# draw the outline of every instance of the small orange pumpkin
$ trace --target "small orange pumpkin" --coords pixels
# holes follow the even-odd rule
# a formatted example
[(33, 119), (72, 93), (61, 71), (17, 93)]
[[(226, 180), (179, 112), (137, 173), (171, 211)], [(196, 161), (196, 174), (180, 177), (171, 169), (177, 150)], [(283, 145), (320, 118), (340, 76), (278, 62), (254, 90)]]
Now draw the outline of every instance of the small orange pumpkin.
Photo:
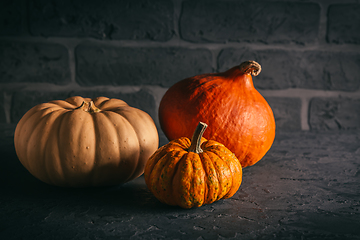
[(171, 205), (177, 205), (183, 208), (201, 207), (204, 204), (209, 204), (220, 199), (224, 199), (232, 197), (240, 187), (242, 180), (242, 168), (236, 156), (222, 144), (212, 140), (207, 141), (202, 135), (206, 128), (207, 124), (200, 122), (193, 135), (191, 142), (188, 138), (184, 137), (172, 141), (160, 148), (151, 156), (146, 165), (144, 174), (145, 182), (152, 193), (162, 202)]
[(138, 177), (143, 173), (146, 161), (158, 149), (158, 133), (152, 118), (146, 113), (130, 106), (122, 100), (100, 97), (93, 99), (76, 96), (69, 98), (64, 101), (58, 100), (40, 104), (29, 110), (21, 119), (17, 125), (14, 137), (15, 148), (18, 158), (24, 166), (32, 175), (46, 183), (59, 186), (76, 187), (114, 185), (126, 182)]
[(203, 121), (210, 125), (203, 137), (214, 140), (222, 143), (237, 156), (241, 163), (242, 167), (251, 166), (260, 160), (270, 148), (275, 138), (275, 120), (272, 110), (269, 105), (259, 92), (255, 89), (252, 80), (251, 73), (255, 76), (259, 74), (261, 70), (261, 66), (256, 62), (252, 61), (247, 61), (237, 66), (232, 68), (226, 72), (205, 74), (192, 77), (183, 80), (170, 87), (161, 100), (159, 108), (159, 117), (161, 128), (169, 140), (177, 139), (183, 136), (190, 138), (192, 133), (191, 131), (199, 121)]

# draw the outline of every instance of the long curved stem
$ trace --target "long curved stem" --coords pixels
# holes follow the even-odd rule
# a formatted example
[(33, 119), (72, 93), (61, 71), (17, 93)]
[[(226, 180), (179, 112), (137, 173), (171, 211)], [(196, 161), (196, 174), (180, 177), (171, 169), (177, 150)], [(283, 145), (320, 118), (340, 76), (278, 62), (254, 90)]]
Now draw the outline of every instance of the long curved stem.
[(199, 123), (196, 128), (193, 134), (191, 142), (191, 145), (188, 150), (190, 152), (199, 153), (203, 152), (203, 151), (200, 146), (202, 136), (204, 132), (208, 125), (206, 123), (200, 122)]

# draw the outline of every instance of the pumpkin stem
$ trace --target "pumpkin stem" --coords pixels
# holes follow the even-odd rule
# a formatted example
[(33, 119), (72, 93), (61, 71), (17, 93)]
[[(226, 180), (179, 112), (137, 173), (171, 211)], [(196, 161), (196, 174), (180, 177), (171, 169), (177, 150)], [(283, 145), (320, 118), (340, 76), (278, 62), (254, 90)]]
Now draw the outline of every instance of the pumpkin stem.
[(190, 152), (198, 153), (202, 153), (203, 151), (200, 146), (202, 136), (204, 132), (208, 125), (206, 123), (200, 122), (199, 123), (196, 128), (193, 134), (191, 142), (191, 145), (188, 150)]
[(90, 113), (99, 112), (100, 112), (100, 109), (95, 106), (93, 102), (94, 101), (87, 102), (83, 101), (83, 103), (77, 108), (75, 109), (82, 109), (82, 110)]
[(242, 72), (246, 74), (252, 74), (254, 76), (258, 76), (261, 71), (261, 65), (258, 63), (254, 61), (248, 60), (250, 61), (246, 61), (240, 64), (239, 67)]

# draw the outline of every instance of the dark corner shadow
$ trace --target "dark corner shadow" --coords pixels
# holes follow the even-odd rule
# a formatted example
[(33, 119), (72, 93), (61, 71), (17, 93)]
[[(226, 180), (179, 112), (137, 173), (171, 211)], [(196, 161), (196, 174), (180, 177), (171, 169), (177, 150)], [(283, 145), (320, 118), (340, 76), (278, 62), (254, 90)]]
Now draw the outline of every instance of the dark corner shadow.
[(161, 211), (175, 211), (182, 208), (175, 206), (169, 206), (160, 202), (148, 189), (143, 176), (123, 184), (114, 186), (102, 187), (72, 188), (68, 188), (53, 186), (45, 183), (39, 180), (30, 174), (20, 162), (16, 154), (13, 144), (9, 144), (9, 146), (0, 148), (2, 156), (0, 160), (2, 165), (0, 169), (0, 188), (2, 192), (2, 199), (17, 200), (23, 203), (37, 201), (40, 203), (47, 203), (52, 204), (88, 207), (123, 208), (133, 209), (136, 211), (152, 212)]
[(158, 201), (155, 197), (149, 190), (146, 185), (143, 176), (123, 184), (114, 186), (96, 187), (73, 188), (67, 187), (60, 187), (47, 184), (39, 180), (33, 176), (24, 168), (16, 157), (9, 160), (5, 167), (0, 169), (0, 187), (2, 191), (9, 199), (23, 201), (31, 201), (35, 200), (43, 203), (46, 202), (58, 205), (64, 205), (76, 207), (78, 206), (91, 208), (98, 207), (102, 208), (127, 209), (133, 209), (136, 211), (140, 210), (145, 212), (163, 211), (169, 211), (176, 210), (178, 207), (169, 206)]

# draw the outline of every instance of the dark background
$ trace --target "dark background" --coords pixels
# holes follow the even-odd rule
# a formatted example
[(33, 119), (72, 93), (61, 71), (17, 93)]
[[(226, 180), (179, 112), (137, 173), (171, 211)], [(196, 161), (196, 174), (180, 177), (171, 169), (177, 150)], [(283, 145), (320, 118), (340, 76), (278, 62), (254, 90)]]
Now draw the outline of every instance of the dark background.
[[(360, 88), (360, 0), (325, 0), (231, 1), (213, 0), (209, 1), (163, 0), (151, 1), (139, 0), (41, 0), (0, 0), (0, 239), (72, 239), (76, 240), (115, 239), (238, 239), (246, 240), (309, 239), (351, 240), (360, 238)], [(198, 74), (223, 71), (251, 59), (259, 62), (263, 69), (259, 76), (253, 78), (255, 86), (271, 105), (275, 115), (277, 128), (276, 139), (271, 149), (258, 164), (244, 169), (242, 186), (233, 197), (194, 209), (186, 210), (161, 204), (148, 190), (142, 177), (125, 184), (108, 188), (69, 189), (50, 186), (34, 178), (19, 162), (13, 144), (13, 135), (16, 124), (26, 111), (40, 103), (77, 95), (88, 97), (106, 96), (125, 100), (130, 105), (148, 112), (153, 118), (159, 130), (160, 146), (168, 142), (160, 129), (157, 115), (159, 102), (167, 89), (179, 80)]]
[[(223, 71), (251, 59), (260, 62), (264, 71), (254, 79), (255, 86), (267, 99), (274, 111), (278, 131), (314, 130), (319, 131), (353, 129), (360, 129), (360, 3), (354, 0), (270, 1), (190, 1), (172, 0), (142, 1), (122, 0), (118, 1), (84, 0), (73, 1), (9, 0), (0, 0), (0, 124), (16, 124), (24, 113), (34, 105), (55, 99), (63, 99), (75, 95), (86, 97), (105, 96), (119, 98), (149, 113), (159, 127), (157, 116), (158, 105), (166, 89), (181, 79), (203, 73)], [(162, 145), (167, 141), (159, 128)]]

